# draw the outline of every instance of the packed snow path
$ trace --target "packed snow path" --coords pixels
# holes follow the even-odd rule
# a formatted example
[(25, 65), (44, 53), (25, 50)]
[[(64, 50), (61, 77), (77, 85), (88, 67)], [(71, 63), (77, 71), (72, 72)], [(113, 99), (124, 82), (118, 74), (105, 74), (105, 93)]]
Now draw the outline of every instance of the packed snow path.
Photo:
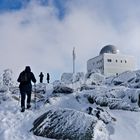
[(33, 121), (36, 117), (36, 112), (38, 115), (38, 111), (34, 111), (34, 113), (33, 114), (32, 110), (27, 110), (23, 113), (20, 112), (20, 110), (19, 106), (11, 105), (16, 103), (14, 103), (14, 102), (12, 103), (8, 103), (2, 110), (0, 107), (1, 112), (0, 121), (1, 122), (0, 129), (0, 139), (3, 140), (26, 140), (28, 139), (33, 140), (40, 139), (33, 135), (34, 134), (29, 133), (29, 131), (32, 126), (32, 119)]
[[(40, 137), (38, 137), (34, 135), (30, 132), (31, 127), (32, 129), (32, 124), (36, 117), (40, 116), (44, 111), (36, 109), (35, 111), (34, 106), (34, 104), (32, 104), (32, 109), (27, 110), (23, 113), (20, 112), (20, 101), (18, 101), (12, 98), (11, 98), (7, 100), (9, 101), (3, 101), (0, 105), (0, 140), (28, 140), (26, 139), (33, 140), (46, 140), (46, 138)], [(50, 87), (48, 87), (48, 92), (50, 92)], [(49, 138), (47, 139), (49, 140)]]

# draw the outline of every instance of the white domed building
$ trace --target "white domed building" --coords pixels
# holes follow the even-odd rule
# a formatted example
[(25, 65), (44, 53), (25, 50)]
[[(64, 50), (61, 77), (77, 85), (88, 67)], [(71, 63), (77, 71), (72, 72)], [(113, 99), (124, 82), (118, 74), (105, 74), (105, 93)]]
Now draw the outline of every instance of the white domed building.
[(90, 73), (94, 71), (99, 71), (106, 76), (117, 75), (120, 73), (124, 72), (125, 71), (131, 70), (135, 70), (135, 58), (132, 56), (120, 54), (118, 49), (115, 46), (111, 45), (108, 45), (104, 46), (101, 50), (99, 54), (99, 56), (97, 56), (87, 61), (87, 72)]

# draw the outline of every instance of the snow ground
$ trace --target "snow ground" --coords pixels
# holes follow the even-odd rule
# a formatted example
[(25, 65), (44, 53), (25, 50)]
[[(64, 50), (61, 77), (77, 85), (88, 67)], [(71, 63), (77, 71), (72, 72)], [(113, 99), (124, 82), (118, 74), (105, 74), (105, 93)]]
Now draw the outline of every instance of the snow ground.
[[(41, 115), (46, 112), (47, 109), (55, 107), (67, 108), (76, 109), (80, 111), (84, 111), (85, 108), (89, 106), (86, 102), (84, 103), (78, 103), (75, 99), (75, 97), (77, 93), (75, 93), (68, 95), (61, 96), (53, 98), (50, 98), (50, 104), (47, 104), (43, 106), (41, 106), (41, 108), (34, 109), (34, 105), (32, 102), (32, 108), (31, 110), (27, 110), (23, 113), (20, 112), (20, 105), (19, 101), (15, 100), (16, 99), (11, 98), (11, 93), (9, 92), (8, 91), (7, 96), (8, 100), (4, 101), (1, 102), (0, 107), (0, 140), (25, 140), (29, 139), (30, 140), (50, 140), (49, 138), (45, 138), (33, 135), (33, 133), (29, 131), (33, 126), (32, 124), (36, 118), (37, 118)], [(105, 138), (107, 137), (106, 132), (102, 133), (102, 136), (100, 132), (100, 126), (101, 128), (100, 122), (98, 125), (95, 129), (95, 135), (94, 140), (123, 140), (125, 139), (130, 140), (134, 139), (135, 140), (139, 140), (140, 136), (140, 112), (136, 112), (117, 110), (109, 110), (108, 108), (108, 112), (112, 115), (111, 116), (115, 117), (117, 121), (115, 122), (111, 125), (106, 126), (109, 134), (109, 138)], [(46, 94), (50, 95), (52, 91), (52, 85), (48, 85), (46, 89)], [(103, 128), (101, 131), (104, 131)], [(86, 91), (82, 92), (85, 93)]]
[(139, 140), (140, 138), (140, 112), (136, 112), (124, 111), (111, 111), (111, 114), (116, 117), (117, 121), (114, 126), (114, 131), (112, 128), (112, 134), (110, 135), (110, 139), (113, 140), (125, 140), (123, 139), (132, 140)]

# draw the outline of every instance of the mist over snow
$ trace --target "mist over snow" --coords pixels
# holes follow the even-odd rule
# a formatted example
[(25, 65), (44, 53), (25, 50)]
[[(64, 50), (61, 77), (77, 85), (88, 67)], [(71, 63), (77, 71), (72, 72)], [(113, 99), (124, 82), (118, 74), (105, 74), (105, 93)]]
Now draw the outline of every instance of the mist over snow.
[(0, 69), (2, 70), (7, 68), (11, 68), (14, 72), (16, 76), (16, 78), (19, 73), (26, 65), (30, 65), (33, 71), (38, 75), (40, 71), (44, 72), (44, 73), (48, 72), (52, 73), (52, 78), (56, 79), (60, 78), (61, 73), (66, 72), (72, 72), (72, 51), (73, 47), (76, 47), (76, 71), (82, 72), (86, 72), (86, 64), (87, 60), (98, 55), (102, 47), (108, 44), (112, 44), (116, 46), (120, 51), (122, 53), (135, 56), (137, 61), (138, 67), (139, 68), (140, 61), (138, 60), (139, 54), (139, 43), (140, 29), (139, 25), (140, 21), (139, 17), (140, 11), (140, 2), (137, 0), (133, 1), (129, 0), (124, 0), (123, 2), (120, 0), (109, 1), (109, 0), (104, 1), (90, 0), (81, 0), (77, 1), (73, 0), (69, 1), (68, 0), (64, 1), (46, 0), (32, 0), (30, 1), (22, 1), (24, 7), (14, 10), (8, 10), (0, 13), (0, 56), (1, 64)]

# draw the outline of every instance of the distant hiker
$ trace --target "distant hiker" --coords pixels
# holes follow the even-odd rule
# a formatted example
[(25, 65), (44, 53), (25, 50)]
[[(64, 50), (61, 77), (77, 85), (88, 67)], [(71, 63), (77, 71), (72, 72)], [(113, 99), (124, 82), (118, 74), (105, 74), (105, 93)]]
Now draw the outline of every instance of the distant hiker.
[(28, 110), (31, 106), (30, 104), (31, 100), (31, 96), (32, 86), (31, 81), (35, 83), (36, 83), (36, 80), (34, 75), (31, 71), (30, 67), (28, 66), (26, 66), (24, 71), (21, 72), (17, 80), (19, 83), (20, 81), (19, 90), (20, 88), (21, 98), (21, 112), (24, 112), (25, 110), (25, 104), (26, 94), (27, 96), (27, 108)]
[(49, 83), (50, 77), (49, 73), (47, 73), (47, 83)]
[(44, 76), (42, 72), (41, 72), (39, 76), (40, 78), (40, 83), (44, 82), (43, 81), (43, 78)]

